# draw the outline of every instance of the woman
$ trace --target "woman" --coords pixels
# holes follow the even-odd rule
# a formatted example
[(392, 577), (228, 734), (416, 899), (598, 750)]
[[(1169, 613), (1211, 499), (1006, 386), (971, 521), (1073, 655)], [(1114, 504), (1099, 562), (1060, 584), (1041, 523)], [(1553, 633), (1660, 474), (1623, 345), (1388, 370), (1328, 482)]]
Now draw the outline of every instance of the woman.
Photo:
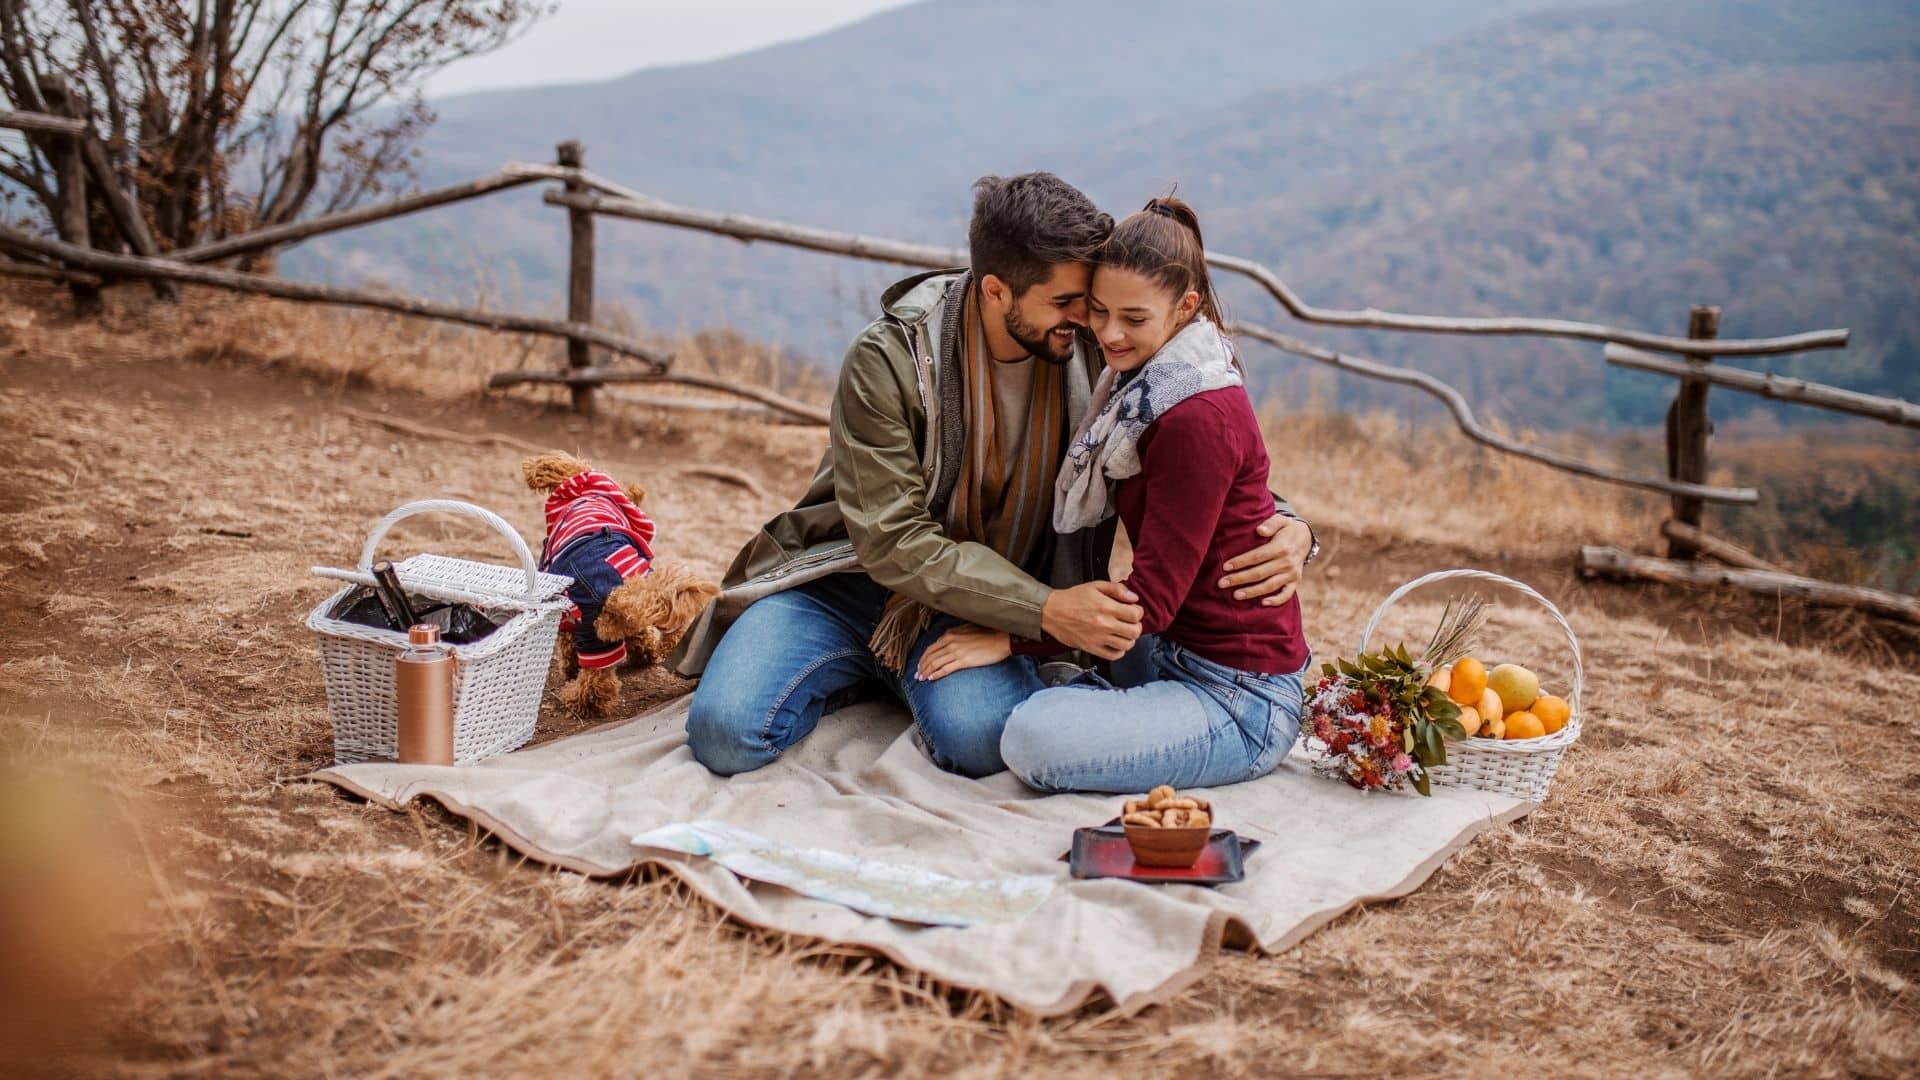
[[(1273, 510), (1265, 443), (1220, 319), (1195, 212), (1178, 198), (1160, 198), (1118, 224), (1093, 273), (1089, 297), (1090, 323), (1106, 361), (1087, 420), (1075, 435), (1056, 483), (1054, 527), (1062, 532), (1082, 528), (1117, 512), (1133, 540), (1133, 565), (1125, 581), (1144, 609), (1143, 633), (1132, 652), (1114, 665), (1111, 683), (1090, 673), (1072, 684), (1039, 691), (1013, 710), (1000, 749), (1008, 767), (1034, 788), (1050, 791), (1140, 792), (1159, 784), (1200, 788), (1252, 779), (1270, 772), (1292, 747), (1300, 723), (1303, 672), (1309, 661), (1297, 595), (1278, 607), (1238, 601), (1214, 586), (1231, 554), (1243, 550)], [(926, 680), (1002, 660), (1015, 651), (1043, 651), (1044, 643), (1014, 642), (1005, 633), (971, 626), (953, 629), (925, 653), (917, 673)]]

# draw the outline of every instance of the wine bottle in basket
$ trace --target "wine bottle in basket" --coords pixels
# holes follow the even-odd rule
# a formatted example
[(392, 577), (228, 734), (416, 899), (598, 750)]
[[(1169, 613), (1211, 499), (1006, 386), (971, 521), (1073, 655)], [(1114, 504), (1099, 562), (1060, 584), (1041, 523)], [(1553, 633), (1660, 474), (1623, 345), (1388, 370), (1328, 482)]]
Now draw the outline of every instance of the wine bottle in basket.
[(391, 562), (383, 561), (373, 564), (374, 591), (387, 618), (391, 629), (404, 634), (421, 621), (412, 606), (402, 587)]

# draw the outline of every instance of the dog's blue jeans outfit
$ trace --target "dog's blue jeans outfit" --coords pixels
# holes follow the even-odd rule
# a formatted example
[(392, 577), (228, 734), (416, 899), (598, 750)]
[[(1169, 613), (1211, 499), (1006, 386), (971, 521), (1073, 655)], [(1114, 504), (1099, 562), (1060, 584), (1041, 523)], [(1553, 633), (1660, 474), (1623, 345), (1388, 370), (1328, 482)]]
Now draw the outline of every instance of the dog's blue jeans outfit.
[(727, 631), (709, 661), (692, 700), (688, 720), (689, 745), (695, 758), (716, 774), (733, 775), (764, 767), (813, 731), (823, 714), (862, 682), (877, 681), (906, 703), (925, 749), (939, 767), (970, 777), (1002, 772), (1001, 734), (1014, 708), (1043, 687), (1034, 660), (1017, 655), (992, 666), (964, 670), (929, 683), (914, 678), (921, 654), (960, 620), (938, 615), (912, 648), (900, 675), (883, 668), (867, 647), (889, 592), (861, 571), (835, 574), (761, 599), (749, 606)]
[(1292, 748), (1300, 726), (1304, 672), (1281, 675), (1247, 672), (1211, 661), (1183, 647), (1153, 635), (1143, 635), (1127, 655), (1113, 664), (1111, 682), (1089, 671), (1071, 684), (1042, 690), (1013, 709), (1002, 736), (1001, 752), (1008, 767), (1029, 786), (1048, 792), (1070, 791), (1139, 793), (1165, 783), (1177, 788), (1210, 787), (1255, 779), (1273, 770)]
[(574, 608), (563, 617), (562, 630), (573, 634), (577, 660), (582, 668), (590, 669), (611, 666), (625, 660), (625, 642), (601, 641), (594, 626), (608, 597), (632, 574), (648, 566), (648, 561), (626, 536), (606, 528), (578, 537), (550, 558), (543, 558), (539, 570), (573, 578), (566, 591)]

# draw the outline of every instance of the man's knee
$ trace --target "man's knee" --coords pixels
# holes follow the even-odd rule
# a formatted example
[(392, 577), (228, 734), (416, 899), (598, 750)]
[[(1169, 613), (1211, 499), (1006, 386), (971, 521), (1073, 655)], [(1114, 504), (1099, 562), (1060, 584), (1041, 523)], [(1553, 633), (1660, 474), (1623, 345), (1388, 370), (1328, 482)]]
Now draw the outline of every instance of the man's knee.
[(943, 769), (970, 777), (981, 777), (999, 772), (1006, 768), (1000, 748), (1008, 710), (1006, 703), (966, 693), (956, 686), (954, 692), (928, 694), (915, 704), (915, 721), (934, 761)]
[(758, 769), (772, 762), (779, 754), (769, 744), (761, 724), (753, 719), (758, 715), (746, 703), (727, 693), (723, 684), (703, 679), (690, 703), (687, 721), (688, 746), (694, 758), (717, 775), (730, 776)]

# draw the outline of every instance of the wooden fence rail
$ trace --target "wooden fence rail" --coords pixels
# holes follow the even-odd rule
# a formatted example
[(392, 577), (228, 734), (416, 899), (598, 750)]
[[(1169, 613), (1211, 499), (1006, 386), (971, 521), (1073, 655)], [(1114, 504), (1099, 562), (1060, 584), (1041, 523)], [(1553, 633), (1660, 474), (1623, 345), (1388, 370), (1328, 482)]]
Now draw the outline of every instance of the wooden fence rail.
[(1668, 359), (1615, 343), (1604, 350), (1606, 362), (1616, 366), (1702, 382), (1765, 397), (1879, 420), (1893, 425), (1920, 428), (1920, 404), (1853, 391), (1771, 373), (1749, 371), (1693, 361)]
[(1518, 317), (1479, 317), (1467, 318), (1402, 314), (1375, 310), (1343, 311), (1313, 307), (1302, 302), (1283, 281), (1265, 267), (1251, 260), (1210, 253), (1207, 258), (1211, 265), (1248, 276), (1261, 285), (1277, 302), (1302, 321), (1324, 325), (1428, 333), (1496, 336), (1533, 336), (1625, 344), (1653, 350), (1693, 355), (1730, 356), (1773, 355), (1818, 349), (1845, 348), (1849, 338), (1848, 329), (1821, 330), (1780, 337), (1756, 339), (1730, 339), (1708, 342), (1565, 320)]
[(1756, 504), (1759, 492), (1751, 488), (1728, 488), (1654, 477), (1637, 476), (1591, 463), (1541, 447), (1528, 445), (1493, 431), (1477, 420), (1464, 396), (1453, 387), (1431, 375), (1328, 349), (1260, 326), (1241, 322), (1228, 325), (1230, 333), (1260, 341), (1287, 353), (1370, 378), (1415, 387), (1440, 400), (1448, 408), (1458, 426), (1471, 439), (1501, 452), (1533, 460), (1568, 472), (1611, 483), (1667, 494), (1730, 504)]
[(173, 261), (98, 251), (0, 226), (0, 248), (58, 259), (68, 267), (109, 277), (167, 280), (218, 287), (287, 299), (375, 309), (492, 329), (567, 338), (579, 338), (638, 360), (660, 375), (668, 371), (671, 361), (649, 345), (597, 326), (512, 313), (478, 311), (425, 300), (292, 281), (276, 277), (192, 265)]
[(1654, 581), (1658, 583), (1698, 586), (1726, 586), (1769, 595), (1790, 596), (1817, 605), (1853, 608), (1908, 623), (1920, 624), (1920, 598), (1865, 587), (1831, 583), (1792, 574), (1637, 555), (1608, 546), (1584, 546), (1580, 551), (1575, 564), (1582, 576)]

